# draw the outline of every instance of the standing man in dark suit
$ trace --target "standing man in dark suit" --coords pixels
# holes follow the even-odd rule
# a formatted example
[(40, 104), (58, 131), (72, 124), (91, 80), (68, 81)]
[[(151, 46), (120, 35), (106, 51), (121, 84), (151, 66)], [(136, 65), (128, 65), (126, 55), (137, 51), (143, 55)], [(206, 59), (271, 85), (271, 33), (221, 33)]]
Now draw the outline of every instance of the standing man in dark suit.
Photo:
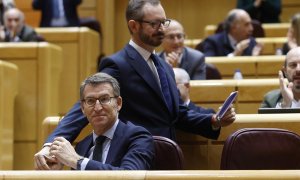
[(190, 90), (190, 78), (188, 74), (184, 69), (180, 68), (173, 68), (174, 74), (175, 74), (175, 78), (178, 90), (179, 90), (181, 98), (183, 101), (183, 102), (188, 108), (193, 110), (197, 112), (206, 114), (215, 113), (215, 111), (214, 110), (209, 108), (207, 109), (200, 106), (195, 105), (190, 99), (190, 94), (189, 96)]
[(122, 106), (122, 99), (120, 95), (120, 88), (118, 82), (112, 77), (104, 73), (97, 73), (87, 78), (81, 85), (80, 89), (81, 109), (83, 113), (87, 118), (93, 129), (92, 133), (80, 142), (79, 142), (74, 150), (73, 146), (64, 137), (56, 137), (50, 148), (50, 155), (55, 157), (58, 162), (58, 169), (62, 169), (63, 165), (65, 165), (78, 170), (150, 170), (154, 156), (154, 144), (152, 136), (147, 130), (142, 127), (133, 125), (132, 123), (128, 121), (124, 122), (118, 119), (118, 113)]
[(185, 69), (189, 75), (192, 80), (201, 80), (206, 79), (206, 67), (204, 54), (194, 49), (184, 46), (185, 34), (183, 26), (177, 21), (172, 19), (169, 27), (165, 28), (165, 37), (162, 43), (163, 51), (158, 55), (173, 67), (177, 67)]
[(207, 56), (254, 56), (259, 55), (262, 49), (262, 45), (256, 43), (255, 39), (252, 37), (253, 27), (251, 23), (251, 19), (247, 12), (243, 10), (239, 9), (234, 9), (229, 12), (224, 22), (224, 31), (208, 37), (204, 40), (203, 45), (203, 53)]
[(41, 10), (42, 15), (40, 25), (40, 27), (75, 27), (79, 26), (79, 19), (77, 11), (77, 7), (81, 2), (83, 0), (33, 0), (32, 5), (33, 9), (40, 10)]
[[(229, 108), (222, 119), (213, 114), (203, 114), (194, 112), (183, 105), (176, 84), (172, 68), (164, 61), (159, 58), (155, 53), (154, 49), (161, 44), (164, 37), (164, 28), (169, 26), (170, 21), (166, 17), (164, 10), (159, 0), (130, 0), (126, 12), (127, 23), (131, 36), (130, 42), (120, 51), (109, 57), (103, 59), (100, 64), (99, 71), (109, 74), (117, 79), (120, 84), (121, 91), (121, 95), (123, 99), (123, 107), (120, 112), (119, 117), (124, 121), (130, 121), (135, 124), (145, 127), (153, 135), (157, 135), (176, 140), (175, 128), (201, 135), (205, 137), (214, 139), (218, 138), (220, 132), (220, 128), (232, 124), (235, 119), (235, 113), (233, 108)], [(47, 141), (42, 150), (35, 155), (35, 160), (41, 162), (37, 168), (42, 169), (51, 169), (46, 163), (44, 155), (49, 153), (49, 146), (55, 137), (59, 136), (63, 136), (71, 142), (75, 139), (80, 131), (88, 122), (80, 110), (80, 106), (78, 102), (64, 118), (53, 133), (49, 136)]]

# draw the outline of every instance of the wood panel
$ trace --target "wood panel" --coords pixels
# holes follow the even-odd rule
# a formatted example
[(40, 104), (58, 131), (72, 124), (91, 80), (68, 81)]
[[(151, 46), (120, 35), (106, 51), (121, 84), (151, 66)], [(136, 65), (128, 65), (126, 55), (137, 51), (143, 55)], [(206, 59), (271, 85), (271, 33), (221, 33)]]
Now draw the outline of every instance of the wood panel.
[(236, 113), (246, 113), (248, 114), (257, 113), (258, 108), (263, 100), (264, 95), (269, 91), (275, 89), (279, 88), (279, 79), (254, 79), (232, 80), (191, 80), (190, 82), (191, 86), (190, 91), (190, 97), (193, 102), (201, 106), (218, 110), (218, 107), (222, 105), (222, 104), (229, 94), (233, 91), (239, 91), (238, 97), (234, 104), (236, 109)]
[[(60, 79), (62, 63), (62, 59), (61, 48), (49, 43), (44, 42), (42, 43), (4, 43), (0, 44), (0, 59), (13, 63), (17, 65), (19, 69), (18, 94), (16, 97), (14, 116), (14, 157), (17, 157), (21, 148), (17, 148), (21, 145), (24, 149), (24, 152), (28, 152), (25, 147), (31, 143), (35, 148), (38, 143), (38, 138), (40, 135), (42, 121), (46, 116), (58, 114), (59, 88), (58, 80)], [(22, 168), (27, 169), (32, 169), (32, 154), (38, 149), (29, 148), (30, 152), (27, 156), (30, 156), (30, 162), (26, 162), (22, 161), (22, 158), (14, 158), (14, 169)], [(29, 159), (28, 157), (24, 157), (25, 159)]]
[(1, 153), (0, 162), (0, 169), (5, 170), (13, 170), (13, 149), (14, 135), (14, 119), (15, 99), (18, 92), (18, 68), (15, 64), (3, 61), (0, 60), (0, 117), (0, 155)]
[(221, 74), (223, 79), (232, 79), (235, 71), (236, 69), (240, 69), (243, 75), (243, 78), (247, 79), (252, 78), (259, 78), (257, 79), (266, 78), (277, 78), (278, 76), (278, 72), (282, 67), (284, 63), (285, 59), (285, 56), (238, 56), (234, 57), (206, 57), (206, 62), (209, 63), (213, 64), (217, 67)]
[(181, 180), (245, 180), (270, 180), (268, 179), (277, 180), (294, 180), (299, 179), (300, 170), (262, 170), (258, 171), (254, 170), (244, 170), (236, 171), (232, 170), (220, 171), (205, 171), (201, 170), (191, 171), (185, 171), (181, 170), (175, 171), (147, 171), (143, 170), (135, 171), (126, 170), (122, 171), (0, 171), (0, 179), (10, 180), (13, 179), (25, 180), (36, 179), (46, 180), (57, 179), (61, 180), (64, 179), (80, 180), (82, 179), (91, 180), (95, 179), (120, 180)]
[(59, 84), (61, 93), (59, 98), (64, 100), (59, 102), (59, 111), (60, 115), (63, 115), (68, 112), (68, 111), (79, 98), (78, 90), (81, 82), (88, 76), (97, 72), (97, 59), (100, 52), (99, 41), (100, 41), (98, 33), (85, 27), (74, 27), (70, 28), (36, 28), (36, 31), (44, 37), (47, 41), (57, 45), (62, 48), (63, 66), (64, 76), (61, 77)]

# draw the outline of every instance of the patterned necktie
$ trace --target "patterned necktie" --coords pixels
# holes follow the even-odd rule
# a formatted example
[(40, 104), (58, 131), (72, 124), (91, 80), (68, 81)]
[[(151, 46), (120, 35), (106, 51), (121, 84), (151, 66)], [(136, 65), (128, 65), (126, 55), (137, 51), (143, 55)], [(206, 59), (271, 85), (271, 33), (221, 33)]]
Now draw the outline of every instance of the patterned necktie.
[(151, 56), (150, 56), (154, 63), (156, 67), (157, 71), (157, 72), (159, 76), (161, 87), (162, 92), (166, 103), (170, 111), (172, 111), (172, 99), (170, 94), (170, 90), (167, 78), (167, 74), (166, 73), (163, 69), (161, 63), (160, 65), (159, 59), (155, 54), (151, 54)]
[(93, 153), (93, 158), (91, 159), (101, 162), (102, 160), (102, 152), (103, 146), (102, 148), (103, 143), (106, 139), (106, 136), (98, 136), (95, 141), (95, 147)]

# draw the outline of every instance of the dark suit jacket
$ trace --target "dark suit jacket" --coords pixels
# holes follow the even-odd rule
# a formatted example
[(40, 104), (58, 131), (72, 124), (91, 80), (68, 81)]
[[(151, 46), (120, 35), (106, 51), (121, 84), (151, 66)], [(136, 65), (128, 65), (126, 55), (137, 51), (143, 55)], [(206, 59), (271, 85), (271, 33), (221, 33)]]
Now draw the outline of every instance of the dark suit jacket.
[[(203, 43), (203, 52), (205, 55), (206, 56), (226, 56), (234, 51), (234, 50), (231, 45), (226, 32), (224, 31), (211, 36), (210, 36), (205, 39)], [(250, 56), (252, 55), (252, 51), (256, 44), (257, 44), (254, 38), (252, 37), (251, 36), (249, 46), (246, 48), (242, 54), (244, 56)]]
[(197, 106), (192, 102), (190, 101), (189, 105), (188, 103), (188, 108), (189, 108), (195, 111), (196, 112), (202, 113), (205, 114), (210, 114), (210, 113), (214, 114), (216, 112), (212, 109), (208, 108), (207, 109), (199, 106)]
[[(53, 16), (52, 12), (52, 5), (51, 1), (53, 0), (33, 0), (32, 5), (33, 9), (40, 10), (41, 10), (42, 14), (41, 22), (40, 23), (40, 27), (51, 27), (51, 20)], [(77, 7), (81, 2), (83, 0), (63, 0), (64, 9), (66, 18), (68, 22), (68, 26), (72, 27), (73, 26), (79, 26), (79, 20), (77, 12)]]
[[(120, 120), (118, 125), (113, 136), (108, 154), (106, 160), (105, 164), (101, 162), (93, 160), (89, 161), (86, 167), (86, 170), (147, 170), (151, 169), (154, 157), (154, 144), (152, 136), (147, 130), (142, 127), (136, 126), (129, 122), (124, 123)], [(89, 157), (88, 153), (90, 149), (93, 145), (93, 138), (92, 134), (91, 134), (78, 143), (75, 149), (78, 154), (85, 157)]]
[(281, 11), (281, 0), (264, 0), (259, 8), (258, 8), (254, 6), (254, 1), (256, 0), (238, 0), (237, 3), (237, 8), (239, 9), (243, 9), (248, 12), (251, 18), (259, 21), (262, 23), (280, 23), (280, 19), (279, 18)]
[[(173, 103), (173, 107), (171, 111), (169, 110), (165, 101), (164, 100), (162, 92), (153, 74), (145, 60), (142, 57), (133, 47), (128, 44), (125, 48), (109, 57), (102, 59), (99, 69), (102, 72), (112, 75), (120, 83), (121, 95), (123, 99), (123, 105), (118, 117), (125, 121), (130, 121), (137, 125), (143, 126), (153, 135), (163, 136), (175, 140), (175, 128), (201, 135), (208, 138), (216, 139), (219, 135), (220, 131), (215, 131), (212, 129), (211, 122), (212, 114), (200, 114), (190, 110), (185, 106), (183, 104), (176, 86), (174, 74), (173, 70), (167, 63), (162, 60), (159, 62), (163, 65), (163, 70), (167, 72), (167, 78)], [(46, 142), (52, 142), (53, 138), (57, 136), (62, 136), (72, 142), (77, 136), (80, 131), (88, 122), (81, 112), (79, 103), (77, 103), (59, 124), (55, 131), (50, 136)]]
[(277, 103), (282, 101), (282, 96), (280, 90), (281, 89), (278, 89), (270, 91), (264, 96), (264, 99), (261, 105), (262, 108), (275, 108)]
[[(188, 47), (185, 47), (183, 51), (183, 54), (181, 62), (178, 67), (186, 70), (192, 80), (202, 80), (206, 79), (206, 69), (205, 58), (204, 54), (199, 51), (193, 49)], [(164, 55), (164, 51), (158, 54), (163, 59), (165, 58)]]

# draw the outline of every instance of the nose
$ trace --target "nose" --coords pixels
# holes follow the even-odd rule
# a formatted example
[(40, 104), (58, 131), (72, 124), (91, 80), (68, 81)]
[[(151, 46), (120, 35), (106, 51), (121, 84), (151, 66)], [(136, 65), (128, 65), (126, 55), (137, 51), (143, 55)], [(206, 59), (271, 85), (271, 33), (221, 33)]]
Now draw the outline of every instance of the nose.
[(94, 110), (97, 111), (101, 110), (102, 108), (102, 106), (99, 100), (97, 98), (95, 105), (94, 106)]

